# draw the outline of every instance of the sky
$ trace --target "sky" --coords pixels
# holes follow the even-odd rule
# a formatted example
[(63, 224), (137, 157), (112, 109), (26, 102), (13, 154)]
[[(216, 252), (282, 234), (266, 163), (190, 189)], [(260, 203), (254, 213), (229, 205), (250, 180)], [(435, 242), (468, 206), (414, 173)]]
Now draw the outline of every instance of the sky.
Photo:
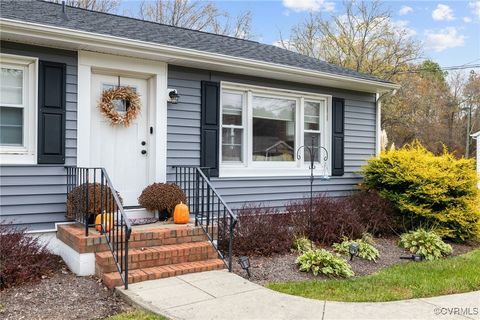
[[(423, 59), (432, 59), (444, 67), (457, 66), (467, 64), (480, 64), (480, 0), (454, 1), (387, 1), (383, 2), (392, 14), (392, 21), (397, 25), (407, 28), (412, 37), (422, 41), (423, 45)], [(269, 44), (273, 44), (280, 39), (280, 32), (284, 38), (288, 38), (292, 26), (304, 20), (310, 12), (320, 13), (326, 17), (332, 14), (341, 14), (344, 2), (327, 0), (278, 0), (256, 1), (220, 1), (214, 0), (218, 7), (235, 15), (243, 11), (249, 10), (253, 13), (252, 30), (254, 35), (253, 40)], [(131, 8), (139, 2), (129, 1), (123, 5)]]

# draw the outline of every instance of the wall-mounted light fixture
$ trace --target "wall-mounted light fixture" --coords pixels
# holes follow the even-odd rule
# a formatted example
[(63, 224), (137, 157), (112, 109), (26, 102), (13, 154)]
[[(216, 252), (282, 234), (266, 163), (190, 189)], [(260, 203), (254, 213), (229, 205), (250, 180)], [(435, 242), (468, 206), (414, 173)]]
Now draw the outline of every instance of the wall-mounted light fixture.
[(176, 104), (178, 103), (179, 95), (176, 89), (169, 89), (171, 88), (167, 89), (168, 97), (167, 102), (174, 104)]

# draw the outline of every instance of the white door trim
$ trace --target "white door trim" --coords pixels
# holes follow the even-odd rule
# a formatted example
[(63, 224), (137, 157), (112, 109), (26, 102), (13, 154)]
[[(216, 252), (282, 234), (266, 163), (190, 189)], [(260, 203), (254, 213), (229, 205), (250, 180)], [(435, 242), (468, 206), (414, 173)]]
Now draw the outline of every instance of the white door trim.
[(85, 51), (78, 51), (78, 99), (77, 122), (77, 166), (91, 167), (90, 161), (91, 121), (91, 83), (92, 69), (115, 73), (120, 73), (132, 76), (138, 76), (148, 80), (148, 90), (149, 112), (148, 127), (153, 127), (153, 134), (149, 135), (151, 140), (149, 171), (149, 182), (166, 182), (167, 134), (167, 64), (163, 62), (97, 53)]

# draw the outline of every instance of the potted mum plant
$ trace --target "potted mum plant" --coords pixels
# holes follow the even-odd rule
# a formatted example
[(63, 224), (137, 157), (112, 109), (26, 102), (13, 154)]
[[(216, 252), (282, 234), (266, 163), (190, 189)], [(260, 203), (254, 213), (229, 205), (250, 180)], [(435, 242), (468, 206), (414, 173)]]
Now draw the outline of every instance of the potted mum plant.
[[(116, 204), (111, 204), (107, 207), (106, 203), (112, 203), (112, 194), (110, 189), (104, 185), (103, 193), (101, 190), (101, 183), (89, 183), (88, 186), (86, 184), (82, 184), (72, 189), (67, 196), (67, 202), (66, 219), (72, 220), (81, 219), (85, 212), (88, 212), (88, 224), (93, 224), (97, 215), (101, 213), (102, 209), (102, 203), (103, 201), (103, 212), (108, 208), (111, 212), (115, 212), (117, 208)], [(123, 200), (118, 192), (116, 192), (122, 204)], [(88, 196), (88, 207), (87, 204), (87, 194)], [(104, 198), (102, 201), (102, 193)]]
[(148, 210), (157, 212), (160, 221), (165, 221), (172, 217), (175, 206), (181, 202), (186, 203), (186, 196), (183, 190), (177, 184), (161, 183), (154, 183), (146, 187), (145, 187), (138, 199), (140, 205)]

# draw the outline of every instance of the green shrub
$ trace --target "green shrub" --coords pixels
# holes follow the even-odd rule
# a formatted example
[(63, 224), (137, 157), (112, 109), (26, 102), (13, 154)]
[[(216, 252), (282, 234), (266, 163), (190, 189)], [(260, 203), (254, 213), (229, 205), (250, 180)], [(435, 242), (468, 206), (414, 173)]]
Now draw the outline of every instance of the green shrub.
[(346, 237), (343, 238), (341, 243), (334, 243), (332, 246), (334, 251), (339, 253), (343, 255), (349, 255), (349, 245), (352, 243), (356, 243), (359, 245), (358, 252), (357, 256), (363, 259), (376, 262), (376, 261), (380, 256), (379, 251), (374, 247), (374, 243), (372, 238), (370, 234), (365, 234), (361, 239), (351, 240)]
[(295, 238), (292, 245), (293, 249), (301, 254), (311, 250), (314, 250), (315, 248), (313, 242), (304, 236), (300, 237), (295, 237)]
[(415, 254), (419, 254), (423, 255), (426, 260), (436, 260), (448, 255), (452, 253), (452, 247), (448, 244), (444, 243), (438, 235), (431, 231), (427, 231), (424, 229), (419, 229), (401, 235), (399, 245), (404, 248)]
[(411, 230), (421, 227), (432, 229), (440, 236), (462, 241), (466, 239), (480, 237), (480, 193), (477, 187), (478, 178), (472, 159), (457, 159), (446, 151), (438, 157), (426, 150), (419, 142), (415, 142), (398, 150), (392, 150), (382, 153), (380, 157), (371, 159), (362, 170), (364, 174), (364, 182), (367, 187), (375, 189), (385, 198), (391, 201), (399, 212), (406, 227)]
[(299, 267), (299, 270), (305, 272), (312, 272), (316, 276), (319, 274), (323, 274), (332, 277), (350, 277), (354, 275), (353, 271), (352, 271), (350, 266), (346, 260), (338, 256), (333, 255), (332, 253), (324, 249), (317, 249), (305, 252), (296, 259), (296, 262)]

